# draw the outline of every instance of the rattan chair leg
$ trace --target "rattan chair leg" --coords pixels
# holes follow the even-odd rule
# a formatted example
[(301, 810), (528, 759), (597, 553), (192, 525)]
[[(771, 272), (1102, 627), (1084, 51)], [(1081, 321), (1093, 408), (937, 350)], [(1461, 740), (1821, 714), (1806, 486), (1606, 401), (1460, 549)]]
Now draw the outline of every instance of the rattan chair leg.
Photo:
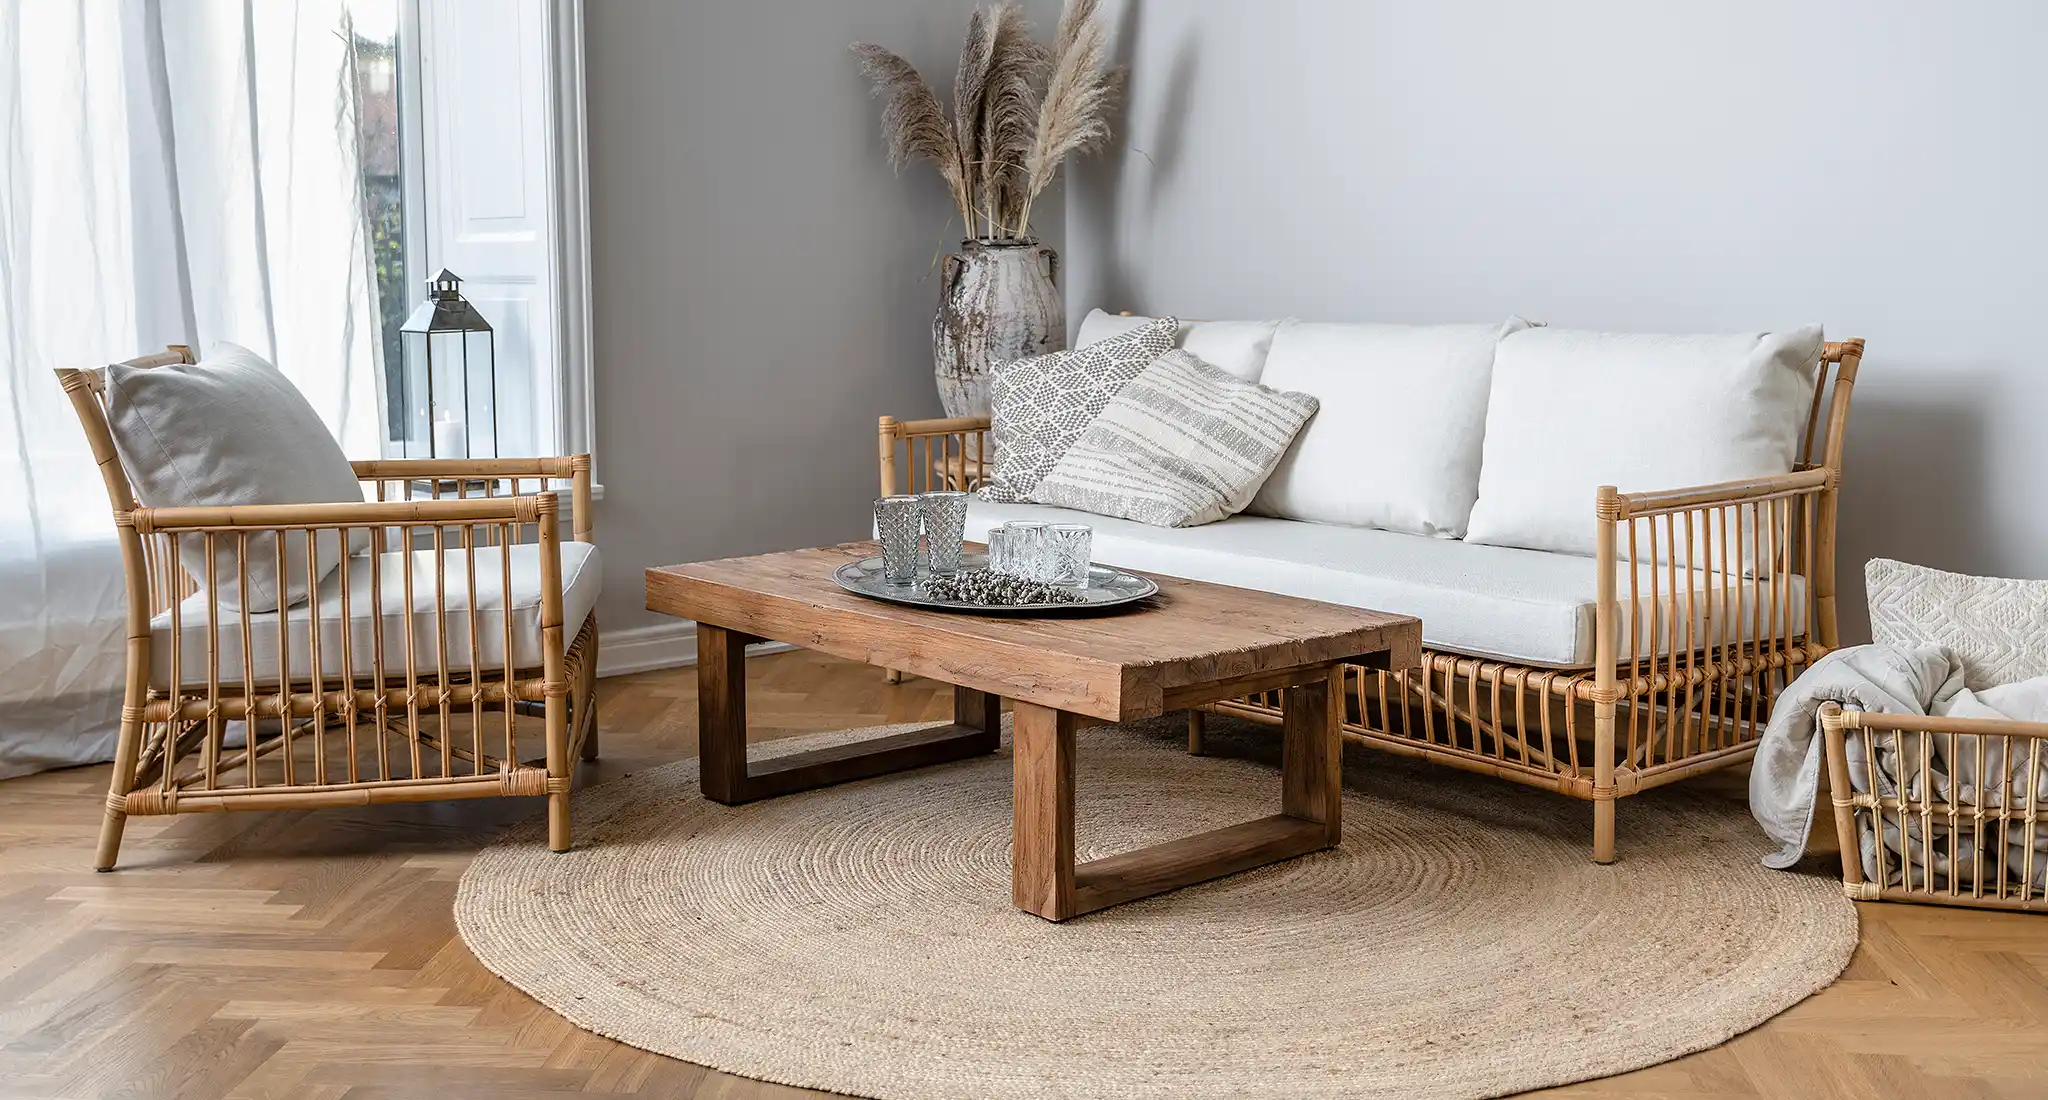
[(115, 867), (127, 817), (126, 812), (118, 807), (134, 785), (144, 728), (137, 708), (130, 708), (135, 717), (124, 717), (120, 731), (113, 773), (109, 785), (109, 797), (102, 824), (94, 866), (97, 871), (110, 871)]
[(1187, 752), (1191, 755), (1201, 756), (1205, 754), (1205, 712), (1199, 708), (1193, 708), (1188, 711), (1187, 728)]
[(573, 774), (569, 759), (568, 698), (553, 694), (546, 701), (547, 770), (549, 775), (548, 826), (550, 849), (557, 852), (567, 851), (571, 848), (570, 790)]

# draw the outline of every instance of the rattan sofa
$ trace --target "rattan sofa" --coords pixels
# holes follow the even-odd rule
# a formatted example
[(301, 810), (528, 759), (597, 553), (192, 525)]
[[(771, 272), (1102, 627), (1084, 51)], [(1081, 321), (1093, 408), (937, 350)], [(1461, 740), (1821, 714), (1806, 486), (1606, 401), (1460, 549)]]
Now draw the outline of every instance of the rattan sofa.
[[(1426, 636), (1422, 665), (1403, 670), (1350, 669), (1345, 735), (1370, 747), (1494, 776), (1593, 802), (1593, 859), (1615, 859), (1615, 800), (1751, 758), (1777, 693), (1806, 666), (1837, 645), (1835, 547), (1844, 437), (1863, 341), (1825, 343), (1795, 468), (1781, 475), (1659, 491), (1621, 493), (1611, 486), (1585, 485), (1585, 503), (1598, 519), (1595, 557), (1566, 556), (1563, 568), (1579, 571), (1593, 607), (1585, 660), (1543, 663), (1432, 643), (1430, 615), (1411, 606), (1380, 609), (1421, 615)], [(886, 416), (879, 421), (880, 490), (885, 494), (978, 485), (991, 451), (986, 417), (902, 421)], [(1284, 565), (1252, 574), (1197, 553), (1199, 540), (1223, 538), (1234, 524), (1290, 522), (1236, 517), (1208, 527), (1162, 530), (1068, 512), (1063, 517), (1095, 525), (1098, 561), (1222, 583), (1289, 591), (1298, 573)], [(993, 508), (978, 502), (969, 517), (969, 537), (1002, 518), (1053, 518), (1056, 510), (1030, 505)], [(1214, 710), (1276, 723), (1280, 713), (1276, 698), (1254, 696), (1213, 706)], [(1643, 431), (1683, 410), (1659, 410), (1645, 393)], [(1200, 751), (1202, 714), (1189, 715), (1190, 751)], [(1303, 537), (1340, 538), (1321, 524), (1295, 524)], [(1711, 582), (1678, 584), (1683, 562)], [(1289, 594), (1331, 597), (1297, 587)]]
[[(351, 463), (373, 499), (359, 503), (141, 508), (109, 427), (103, 370), (58, 370), (106, 483), (122, 553), (127, 593), (126, 697), (95, 867), (113, 868), (129, 815), (305, 808), (500, 796), (545, 797), (551, 848), (570, 845), (569, 800), (576, 762), (599, 751), (593, 705), (597, 649), (589, 458), (374, 460)], [(310, 537), (340, 539), (362, 533), (369, 551), (342, 558), (334, 575), (307, 578), (316, 596), (267, 612), (222, 606), (221, 592), (248, 591), (253, 546), (276, 546), (276, 576), (285, 576), (286, 542)], [(181, 568), (179, 550), (195, 540), (233, 565), (196, 578)], [(576, 554), (564, 554), (556, 484), (566, 484), (572, 504)], [(189, 348), (177, 347), (126, 364), (147, 369), (194, 361)], [(518, 714), (535, 714), (544, 720), (544, 745), (521, 748)]]

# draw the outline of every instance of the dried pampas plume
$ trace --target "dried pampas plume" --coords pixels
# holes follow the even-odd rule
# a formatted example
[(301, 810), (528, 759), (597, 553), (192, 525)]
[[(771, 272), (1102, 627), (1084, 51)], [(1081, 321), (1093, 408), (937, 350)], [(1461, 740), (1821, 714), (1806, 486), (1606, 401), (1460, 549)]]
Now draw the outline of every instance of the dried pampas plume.
[(889, 161), (897, 169), (917, 158), (932, 160), (946, 181), (968, 234), (994, 238), (1026, 236), (1032, 202), (1053, 181), (1066, 158), (1099, 148), (1109, 137), (1107, 116), (1121, 81), (1121, 72), (1107, 67), (1108, 33), (1098, 16), (1098, 0), (1068, 0), (1051, 51), (1034, 40), (1021, 9), (1011, 0), (1003, 0), (972, 15), (956, 70), (950, 114), (924, 79), (900, 56), (876, 45), (853, 45), (876, 95), (885, 98), (882, 125)]
[(1051, 184), (1066, 157), (1095, 150), (1107, 142), (1110, 135), (1107, 117), (1122, 81), (1122, 72), (1108, 66), (1108, 32), (1097, 16), (1097, 0), (1069, 0), (1062, 15), (1053, 52), (1052, 67), (1038, 118), (1034, 139), (1025, 163), (1026, 191), (1018, 226), (1028, 226), (1031, 202)]
[(898, 170), (919, 157), (933, 161), (946, 181), (962, 218), (972, 224), (970, 193), (964, 162), (949, 120), (934, 93), (914, 67), (894, 53), (876, 45), (857, 43), (851, 49), (860, 57), (862, 72), (872, 82), (874, 94), (886, 98), (881, 123), (888, 160)]
[(991, 235), (1014, 225), (1016, 236), (1026, 235), (1023, 222), (1025, 163), (1032, 145), (1043, 76), (1050, 59), (1047, 49), (1031, 38), (1029, 24), (1016, 4), (1005, 2), (993, 8), (990, 19), (994, 43), (993, 57), (984, 92), (977, 149), (981, 165), (980, 213), (992, 224)]

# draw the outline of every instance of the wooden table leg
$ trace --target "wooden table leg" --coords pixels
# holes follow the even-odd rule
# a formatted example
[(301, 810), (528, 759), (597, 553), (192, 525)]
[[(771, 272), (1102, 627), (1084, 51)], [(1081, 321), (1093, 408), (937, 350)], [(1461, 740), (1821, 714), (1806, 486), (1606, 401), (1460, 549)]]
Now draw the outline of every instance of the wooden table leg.
[(954, 761), (995, 751), (999, 745), (1000, 697), (964, 689), (956, 698), (956, 723), (771, 758), (750, 766), (746, 755), (745, 652), (748, 635), (699, 622), (698, 626), (700, 787), (707, 799), (733, 805), (932, 764)]
[(1081, 723), (1068, 712), (1019, 701), (1011, 706), (1011, 773), (1010, 899), (1020, 909), (1051, 920), (1064, 920), (1081, 911), (1074, 908), (1074, 733)]
[(1013, 903), (1020, 909), (1056, 921), (1335, 846), (1341, 840), (1341, 683), (1339, 670), (1319, 670), (1319, 679), (1285, 688), (1281, 813), (1077, 865), (1075, 861), (1074, 808), (1075, 731), (1083, 721), (1074, 715), (1020, 701), (1013, 707)]
[(1344, 699), (1340, 669), (1328, 679), (1287, 687), (1283, 700), (1282, 813), (1288, 817), (1320, 824), (1328, 847), (1341, 841), (1341, 720)]

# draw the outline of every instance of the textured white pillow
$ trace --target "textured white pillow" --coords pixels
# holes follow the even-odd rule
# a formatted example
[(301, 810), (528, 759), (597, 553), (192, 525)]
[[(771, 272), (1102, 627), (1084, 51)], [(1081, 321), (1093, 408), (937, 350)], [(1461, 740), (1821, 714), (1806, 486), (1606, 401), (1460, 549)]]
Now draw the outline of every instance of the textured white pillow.
[(1538, 328), (1504, 337), (1495, 358), (1478, 498), (1465, 537), (1473, 542), (1585, 554), (1594, 554), (1596, 492), (1600, 485), (1615, 485), (1624, 492), (1675, 489), (1791, 471), (1811, 403), (1823, 337), (1819, 325), (1776, 333), (1725, 335), (1616, 334)]
[(1249, 511), (1275, 517), (1444, 537), (1462, 536), (1477, 492), (1494, 348), (1502, 336), (1530, 326), (1519, 317), (1504, 324), (1425, 325), (1286, 323), (1277, 331), (1261, 382), (1273, 388), (1311, 393), (1321, 401), (1321, 411), (1303, 430), (1252, 503)]
[[(1179, 324), (1174, 344), (1205, 362), (1248, 382), (1259, 382), (1279, 321), (1190, 321)], [(1156, 318), (1137, 316), (1118, 316), (1095, 308), (1085, 317), (1077, 334), (1075, 346), (1080, 348), (1141, 327)]]
[(1244, 509), (1303, 424), (1317, 411), (1317, 399), (1305, 394), (1278, 391), (1240, 379), (1181, 349), (1172, 349), (1125, 386), (1033, 490), (1031, 500), (1164, 527), (1196, 526), (1221, 520)]
[(1874, 642), (1903, 647), (1934, 645), (1950, 652), (1963, 664), (1966, 688), (1976, 690), (2048, 675), (2048, 581), (1976, 577), (1881, 558), (1870, 560), (1865, 566), (1867, 603)]
[[(113, 365), (106, 369), (108, 417), (115, 443), (142, 505), (168, 507), (361, 502), (364, 494), (348, 460), (317, 413), (283, 374), (256, 353), (224, 342), (209, 349), (200, 363), (141, 368)], [(306, 538), (287, 535), (283, 584), (278, 580), (276, 536), (252, 537), (247, 542), (248, 610), (271, 611), (300, 602), (308, 595)], [(216, 536), (216, 586), (222, 607), (238, 607), (241, 597), (235, 537)], [(208, 579), (204, 535), (190, 534), (180, 537), (179, 558), (186, 571), (202, 586)], [(318, 535), (314, 582), (336, 568), (340, 557), (338, 533), (329, 530)], [(368, 532), (351, 532), (350, 552), (368, 545)]]

